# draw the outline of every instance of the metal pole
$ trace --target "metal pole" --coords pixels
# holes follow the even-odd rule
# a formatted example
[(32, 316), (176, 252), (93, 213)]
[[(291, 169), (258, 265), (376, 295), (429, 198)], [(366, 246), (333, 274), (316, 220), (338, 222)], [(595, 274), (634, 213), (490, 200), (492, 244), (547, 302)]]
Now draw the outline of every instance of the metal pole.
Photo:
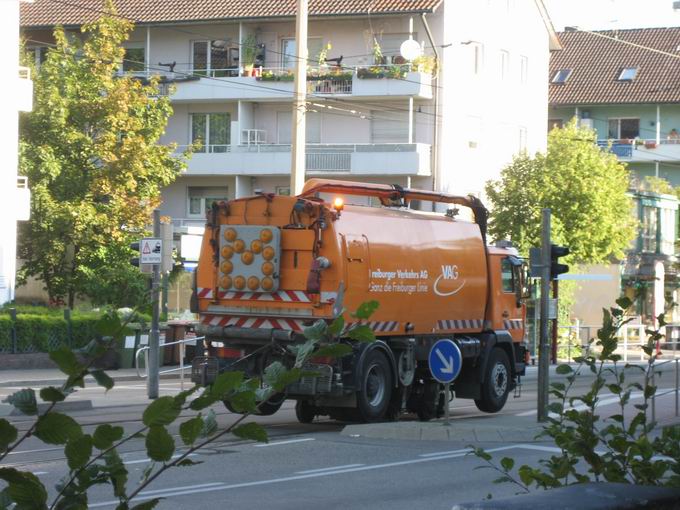
[[(161, 316), (164, 320), (168, 321), (168, 307), (169, 285), (169, 273), (166, 272), (161, 275), (161, 279), (162, 283), (161, 292), (162, 297), (161, 302), (162, 303)], [(168, 247), (163, 249), (170, 248)]]
[[(655, 403), (656, 399), (656, 390), (655, 388), (655, 392), (652, 396), (651, 408), (652, 410), (652, 422), (656, 422), (656, 407)], [(652, 364), (652, 369), (651, 380), (652, 386), (655, 386), (655, 370), (653, 365)]]
[(550, 280), (550, 254), (551, 248), (550, 243), (551, 213), (550, 209), (542, 209), (542, 244), (541, 253), (542, 257), (541, 280), (540, 313), (539, 338), (539, 358), (538, 377), (537, 408), (537, 418), (539, 422), (547, 421), (548, 415), (549, 391), (549, 375), (550, 353), (549, 334), (548, 330), (549, 324), (548, 318), (549, 308)]
[(680, 360), (676, 359), (675, 362), (675, 417), (679, 416), (679, 409), (680, 377), (680, 369), (679, 371), (680, 364)]
[(450, 383), (446, 383), (448, 384), (445, 384), (445, 416), (444, 425), (449, 427), (450, 423), (450, 412), (449, 408), (450, 402), (449, 398), (450, 394)]
[(296, 35), (296, 44), (297, 54), (295, 64), (295, 76), (292, 121), (291, 175), (290, 186), (291, 196), (300, 194), (304, 186), (306, 163), (306, 100), (308, 51), (307, 44), (308, 0), (297, 0)]
[(10, 316), (12, 323), (11, 335), (12, 349), (12, 354), (17, 354), (17, 331), (16, 326), (17, 316), (17, 312), (16, 308), (10, 308), (9, 310)]
[[(149, 341), (149, 352), (147, 368), (148, 378), (147, 386), (148, 398), (153, 399), (158, 398), (159, 392), (159, 341), (160, 331), (159, 327), (160, 275), (160, 264), (153, 264), (152, 291), (152, 320)], [(159, 238), (161, 234), (160, 217), (160, 212), (157, 208), (153, 213), (153, 227), (154, 237)], [(168, 250), (168, 247), (163, 248)]]
[[(552, 322), (552, 335), (551, 354), (551, 358), (552, 364), (557, 364), (558, 340), (558, 310), (556, 310), (556, 314), (555, 318)], [(557, 304), (559, 293), (558, 280), (554, 280), (552, 283), (553, 298)]]
[(181, 390), (184, 391), (184, 366), (185, 348), (185, 344), (183, 340), (179, 345), (180, 349), (179, 348), (180, 354), (180, 374), (181, 374), (180, 378), (180, 382)]

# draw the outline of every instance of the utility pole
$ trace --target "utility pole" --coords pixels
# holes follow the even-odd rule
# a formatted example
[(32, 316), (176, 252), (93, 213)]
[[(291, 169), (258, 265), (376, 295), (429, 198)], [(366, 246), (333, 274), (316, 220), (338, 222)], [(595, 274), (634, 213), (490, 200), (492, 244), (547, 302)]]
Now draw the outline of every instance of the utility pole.
[[(152, 320), (149, 341), (149, 352), (147, 372), (148, 374), (147, 387), (148, 399), (156, 399), (159, 395), (159, 365), (160, 345), (159, 341), (160, 333), (159, 321), (160, 283), (160, 264), (153, 264), (152, 289)], [(155, 238), (160, 238), (161, 234), (160, 210), (156, 209), (153, 212), (153, 233)]]
[(306, 164), (306, 103), (308, 48), (307, 49), (308, 0), (297, 0), (296, 35), (296, 51), (293, 107), (292, 118), (292, 137), (290, 195), (297, 195), (301, 193), (304, 185)]
[(540, 313), (539, 336), (539, 357), (537, 403), (537, 417), (539, 422), (547, 421), (548, 415), (549, 393), (549, 367), (550, 363), (549, 322), (549, 307), (551, 272), (551, 209), (542, 209), (542, 232), (541, 265), (540, 269), (541, 275)]

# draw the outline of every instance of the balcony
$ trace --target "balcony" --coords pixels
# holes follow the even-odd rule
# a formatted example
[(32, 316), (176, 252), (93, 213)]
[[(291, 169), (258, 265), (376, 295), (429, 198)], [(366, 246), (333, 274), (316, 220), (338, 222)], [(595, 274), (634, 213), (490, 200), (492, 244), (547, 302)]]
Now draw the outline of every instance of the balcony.
[(30, 73), (30, 69), (26, 67), (19, 67), (18, 76), (16, 80), (16, 88), (13, 95), (18, 111), (27, 112), (32, 111), (33, 103), (33, 84)]
[(620, 160), (628, 162), (667, 162), (680, 161), (680, 139), (673, 139), (661, 140), (659, 144), (654, 140), (648, 140), (636, 139), (634, 140), (598, 140), (597, 144), (601, 147), (616, 155)]
[[(431, 175), (430, 155), (431, 145), (419, 143), (409, 144), (395, 143), (391, 144), (307, 144), (306, 169), (309, 174), (380, 175), (394, 175), (427, 176)], [(223, 175), (290, 175), (291, 155), (291, 146), (280, 144), (252, 144), (235, 146), (205, 146), (204, 152), (194, 153), (189, 163), (186, 175), (190, 176)], [(178, 153), (187, 147), (178, 147)]]
[[(196, 70), (189, 67), (162, 75), (165, 80), (175, 81), (175, 93), (171, 96), (174, 102), (216, 101), (231, 100), (287, 100), (293, 98), (293, 75), (291, 69), (275, 68), (265, 68), (254, 71), (257, 76), (239, 76), (237, 70), (232, 69)], [(350, 96), (356, 98), (413, 97), (423, 99), (432, 99), (432, 77), (428, 73), (408, 70), (408, 66), (372, 66), (338, 70), (328, 69), (313, 69), (309, 71), (307, 92), (313, 96)]]

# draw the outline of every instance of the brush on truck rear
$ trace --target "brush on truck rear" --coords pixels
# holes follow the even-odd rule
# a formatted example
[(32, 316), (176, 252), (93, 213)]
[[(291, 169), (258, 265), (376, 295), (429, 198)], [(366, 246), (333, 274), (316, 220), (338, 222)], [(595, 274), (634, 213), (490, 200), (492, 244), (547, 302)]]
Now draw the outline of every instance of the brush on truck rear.
[[(439, 338), (452, 338), (464, 356), (463, 371), (452, 387), (458, 398), (472, 398), (482, 411), (498, 412), (525, 369), (523, 282), (523, 264), (513, 249), (486, 246), (486, 210), (478, 199), (379, 185), (311, 179), (299, 197), (262, 195), (216, 204), (209, 213), (196, 278), (193, 305), (200, 318), (200, 333), (206, 336), (206, 356), (194, 359), (194, 381), (207, 384), (222, 370), (241, 370), (258, 377), (273, 360), (289, 363), (286, 346), (304, 341), (303, 330), (318, 320), (331, 321), (342, 313), (349, 324), (353, 319), (346, 311), (356, 310), (362, 303), (374, 300), (380, 305), (367, 323), (378, 338), (371, 344), (351, 342), (353, 353), (339, 360), (313, 359), (308, 368), (317, 373), (287, 387), (286, 392), (259, 406), (263, 415), (276, 412), (285, 398), (296, 399), (298, 419), (308, 423), (317, 415), (372, 421), (396, 418), (401, 411), (416, 412), (421, 419), (432, 419), (442, 411), (446, 398), (439, 383), (431, 378), (427, 360), (430, 348)], [(468, 208), (471, 219), (461, 219), (451, 211), (443, 215), (407, 209), (411, 200), (440, 202)], [(323, 201), (319, 194), (335, 197), (363, 195), (381, 200), (383, 207), (344, 206)]]

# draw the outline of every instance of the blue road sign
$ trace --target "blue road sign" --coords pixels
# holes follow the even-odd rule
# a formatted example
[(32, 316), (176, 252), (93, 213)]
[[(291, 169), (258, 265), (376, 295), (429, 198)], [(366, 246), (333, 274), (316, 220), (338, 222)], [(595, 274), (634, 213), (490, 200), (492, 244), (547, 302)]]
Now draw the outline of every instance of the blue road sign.
[(429, 364), (432, 375), (435, 379), (441, 383), (446, 384), (450, 383), (456, 379), (460, 372), (462, 367), (462, 356), (458, 347), (452, 340), (446, 339), (441, 339), (434, 344), (429, 355)]

